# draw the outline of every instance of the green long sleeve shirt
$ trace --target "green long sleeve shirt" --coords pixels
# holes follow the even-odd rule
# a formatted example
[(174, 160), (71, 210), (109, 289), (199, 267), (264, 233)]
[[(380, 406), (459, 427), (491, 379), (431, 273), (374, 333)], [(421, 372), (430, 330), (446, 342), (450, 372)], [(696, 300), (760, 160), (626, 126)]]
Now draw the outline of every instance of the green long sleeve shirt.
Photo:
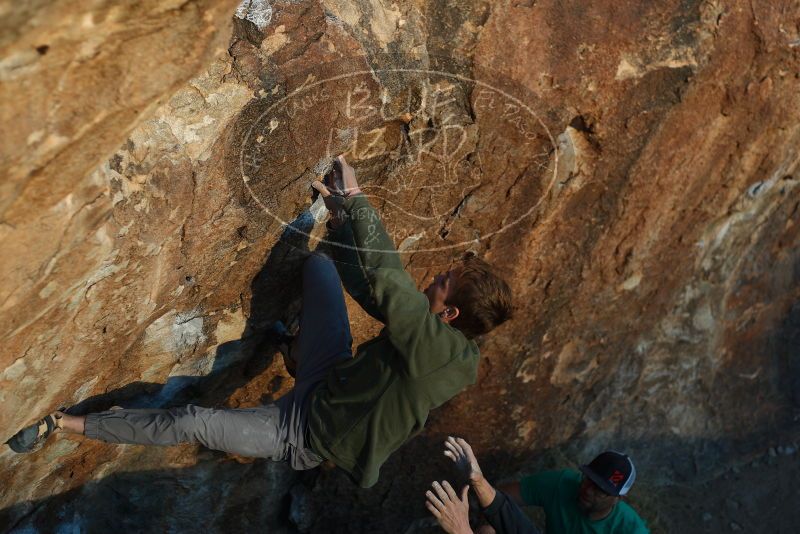
[(411, 276), (405, 271), (399, 256), (378, 215), (362, 193), (345, 199), (344, 207), (349, 219), (337, 229), (329, 230), (328, 239), (341, 246), (334, 246), (334, 259), (345, 289), (372, 316), (386, 325), (379, 335), (359, 346), (354, 357), (334, 367), (326, 379), (312, 394), (309, 413), (309, 441), (314, 450), (346, 471), (362, 487), (370, 487), (377, 482), (381, 466), (394, 451), (423, 428), (429, 412), (442, 404), (476, 381), (479, 352), (477, 344), (430, 312), (427, 296), (418, 290)]

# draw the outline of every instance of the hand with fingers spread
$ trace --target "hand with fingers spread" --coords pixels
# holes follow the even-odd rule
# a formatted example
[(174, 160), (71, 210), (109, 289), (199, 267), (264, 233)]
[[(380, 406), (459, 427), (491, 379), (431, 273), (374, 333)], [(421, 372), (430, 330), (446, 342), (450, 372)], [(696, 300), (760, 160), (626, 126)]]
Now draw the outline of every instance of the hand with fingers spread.
[(457, 468), (469, 479), (470, 483), (474, 483), (484, 478), (477, 460), (471, 447), (464, 439), (449, 436), (445, 442), (446, 451), (443, 453), (455, 462)]
[(434, 491), (426, 491), (427, 500), (426, 506), (436, 519), (442, 529), (449, 534), (473, 534), (468, 521), (469, 506), (468, 497), (469, 485), (462, 489), (460, 499), (451, 486), (446, 480), (441, 483), (433, 481), (432, 486)]

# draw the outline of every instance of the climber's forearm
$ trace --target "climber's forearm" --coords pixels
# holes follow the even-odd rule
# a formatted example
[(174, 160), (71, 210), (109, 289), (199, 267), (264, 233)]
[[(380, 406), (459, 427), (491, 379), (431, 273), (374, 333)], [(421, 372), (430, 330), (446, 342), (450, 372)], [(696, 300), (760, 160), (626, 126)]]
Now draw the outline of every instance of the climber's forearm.
[(482, 508), (488, 507), (495, 499), (496, 491), (488, 481), (482, 476), (479, 479), (470, 481), (470, 484), (476, 495)]

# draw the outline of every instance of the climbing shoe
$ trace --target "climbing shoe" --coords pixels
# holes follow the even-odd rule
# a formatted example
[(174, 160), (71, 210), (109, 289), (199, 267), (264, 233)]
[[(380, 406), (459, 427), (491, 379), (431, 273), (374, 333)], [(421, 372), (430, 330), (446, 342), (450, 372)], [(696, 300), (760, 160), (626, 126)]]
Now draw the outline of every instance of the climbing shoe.
[(28, 453), (36, 451), (42, 448), (48, 437), (57, 429), (63, 428), (62, 423), (63, 412), (58, 411), (46, 416), (35, 423), (21, 430), (6, 442), (13, 451), (19, 453)]
[(271, 332), (275, 340), (282, 355), (286, 369), (293, 378), (296, 378), (296, 371), (297, 363), (291, 352), (291, 348), (296, 335), (289, 334), (289, 330), (282, 321), (276, 321), (271, 328)]

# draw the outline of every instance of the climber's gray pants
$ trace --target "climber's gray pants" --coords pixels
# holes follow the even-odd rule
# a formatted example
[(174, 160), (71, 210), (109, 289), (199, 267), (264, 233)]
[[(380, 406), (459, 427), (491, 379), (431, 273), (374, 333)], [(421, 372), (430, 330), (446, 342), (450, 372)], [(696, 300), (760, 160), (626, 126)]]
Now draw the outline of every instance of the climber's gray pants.
[(326, 376), (331, 367), (340, 361), (351, 357), (352, 338), (340, 280), (332, 260), (321, 254), (313, 253), (305, 261), (303, 267), (303, 295), (299, 331), (291, 351), (297, 362), (295, 387), (275, 403), (254, 408), (234, 409), (204, 408), (192, 405), (169, 409), (132, 409), (112, 410), (86, 415), (85, 436), (111, 443), (157, 445), (171, 445), (188, 442), (198, 442), (209, 448), (251, 457), (269, 458), (275, 461), (288, 461), (294, 469), (309, 469), (319, 464), (323, 459), (306, 446), (307, 408), (311, 392)]

